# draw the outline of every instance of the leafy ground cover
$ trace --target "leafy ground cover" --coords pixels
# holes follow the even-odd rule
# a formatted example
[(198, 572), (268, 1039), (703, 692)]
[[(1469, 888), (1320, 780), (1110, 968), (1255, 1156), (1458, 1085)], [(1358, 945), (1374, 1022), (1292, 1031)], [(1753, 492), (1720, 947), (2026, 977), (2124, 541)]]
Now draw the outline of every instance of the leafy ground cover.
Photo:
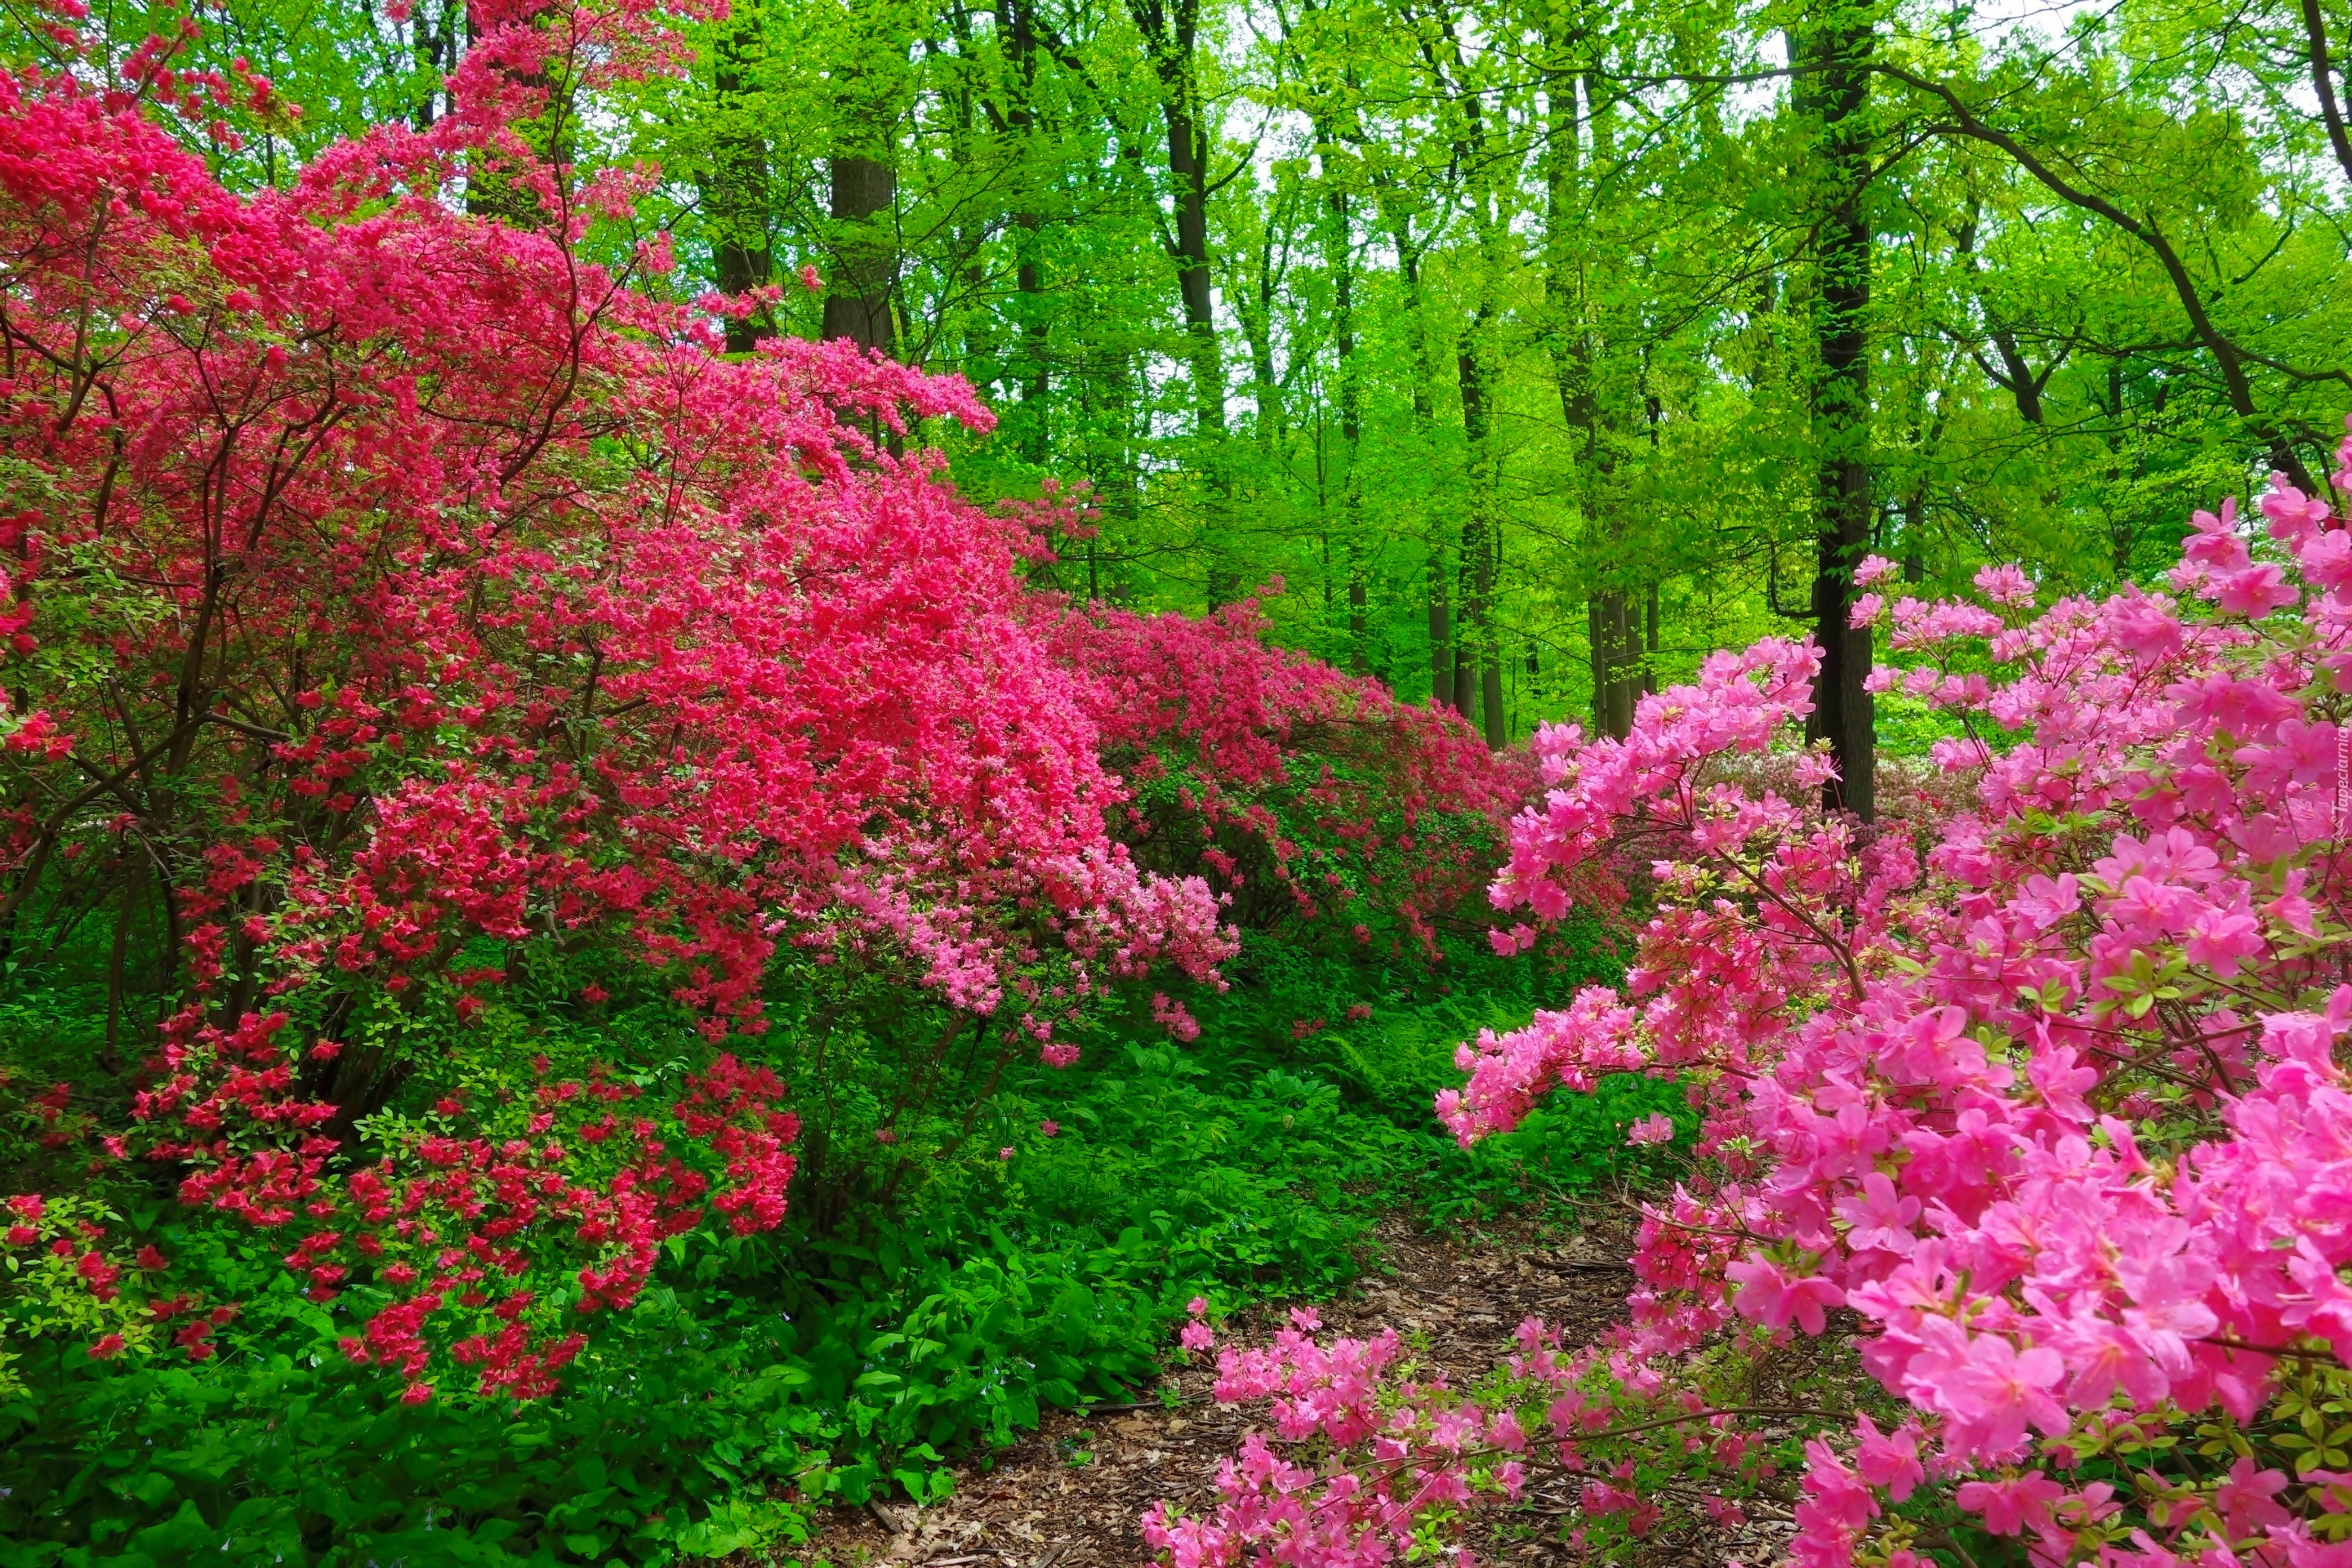
[[(1194, 1509), (1213, 1504), (1217, 1465), (1259, 1418), (1255, 1412), (1214, 1400), (1214, 1357), (1197, 1356), (1171, 1364), (1160, 1384), (1131, 1400), (1050, 1415), (1043, 1426), (1008, 1449), (976, 1455), (958, 1467), (954, 1493), (929, 1507), (829, 1508), (817, 1511), (812, 1547), (835, 1563), (1126, 1568), (1150, 1556), (1138, 1523), (1151, 1502), (1172, 1495)], [(1388, 1325), (1409, 1336), (1423, 1363), (1465, 1384), (1482, 1376), (1514, 1324), (1530, 1314), (1568, 1321), (1595, 1336), (1623, 1317), (1625, 1282), (1623, 1207), (1607, 1201), (1430, 1229), (1399, 1216), (1377, 1226), (1381, 1253), (1349, 1291), (1316, 1308), (1330, 1331), (1365, 1335)], [(1481, 1559), (1557, 1553), (1544, 1529), (1569, 1499), (1562, 1486), (1540, 1500), (1546, 1511), (1478, 1541)], [(1235, 1340), (1260, 1341), (1286, 1324), (1292, 1302), (1242, 1307), (1226, 1321)], [(1720, 1561), (1723, 1537), (1660, 1542), (1695, 1563)]]
[[(1187, 1299), (1328, 1298), (1383, 1252), (1376, 1224), (1399, 1210), (1424, 1224), (1511, 1213), (1638, 1176), (1623, 1127), (1679, 1097), (1636, 1078), (1549, 1109), (1507, 1140), (1463, 1151), (1426, 1111), (1464, 1034), (1524, 1018), (1529, 1002), (1491, 961), (1479, 984), (1383, 994), (1369, 1020), (1297, 1039), (1290, 1024), (1327, 976), (1271, 943), (1224, 994), (1200, 1003), (1201, 1039), (1180, 1047), (1144, 1022), (1067, 1069), (1025, 1068), (1000, 1089), (973, 1159), (911, 1187), (895, 1213), (866, 1209), (830, 1235), (802, 1223), (757, 1237), (674, 1237), (639, 1307), (581, 1353), (561, 1394), (528, 1405), (400, 1401), (401, 1388), (339, 1353), (337, 1324), (302, 1296), (266, 1243), (234, 1239), (159, 1192), (119, 1209), (131, 1240), (173, 1256), (178, 1289), (243, 1305), (203, 1364), (109, 1366), (61, 1339), (34, 1341), (19, 1371), (27, 1388), (3, 1405), (5, 1561), (624, 1561), (795, 1546), (819, 1505), (944, 1498), (955, 1470), (1084, 1402), (1126, 1403), (1156, 1384)], [(64, 990), (13, 1011), (10, 1027), (64, 1054), (93, 1048), (91, 1016)], [(607, 1058), (654, 1057), (654, 1040), (622, 1018), (597, 1043)]]
[(937, 1496), (945, 1461), (1150, 1380), (1191, 1300), (1328, 1294), (1360, 1268), (1372, 1218), (1402, 1205), (1442, 1222), (1611, 1179), (1658, 1089), (1622, 1085), (1493, 1151), (1460, 1151), (1428, 1119), (1455, 1042), (1611, 968), (1596, 926), (1507, 958), (1483, 946), (1482, 889), (1530, 771), (1451, 715), (1269, 643), (1256, 600), (1200, 620), (1074, 602), (1051, 586), (1052, 547), (1088, 526), (1067, 497), (985, 509), (950, 486), (936, 437), (992, 425), (972, 389), (835, 342), (728, 346), (750, 302), (673, 288), (670, 242), (641, 220), (651, 170), (570, 158), (579, 113), (687, 65), (672, 17), (635, 1), (473, 13), (438, 115), (320, 147), (283, 189), (231, 191), (205, 151), (226, 108), (294, 121), (250, 67), (196, 68), (193, 20), (121, 49), (63, 0), (41, 16), (42, 62), (0, 76), (0, 1550), (6, 1563), (636, 1559), (794, 1542), (819, 1500)]

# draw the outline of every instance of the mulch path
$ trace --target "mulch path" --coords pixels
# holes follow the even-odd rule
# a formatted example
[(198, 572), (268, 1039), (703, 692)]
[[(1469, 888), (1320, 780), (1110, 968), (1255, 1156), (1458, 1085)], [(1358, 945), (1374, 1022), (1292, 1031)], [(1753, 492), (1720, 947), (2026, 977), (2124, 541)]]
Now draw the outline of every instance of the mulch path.
[[(1142, 1510), (1164, 1497), (1196, 1513), (1213, 1505), (1214, 1471), (1262, 1411), (1220, 1408), (1208, 1397), (1213, 1369), (1199, 1362), (1171, 1370), (1154, 1401), (1141, 1406), (1055, 1413), (1014, 1447), (959, 1465), (954, 1495), (927, 1509), (890, 1504), (824, 1510), (804, 1555), (847, 1568), (1134, 1568), (1151, 1561), (1137, 1525)], [(1474, 1384), (1509, 1348), (1511, 1331), (1530, 1314), (1564, 1326), (1570, 1344), (1586, 1342), (1622, 1315), (1629, 1283), (1623, 1237), (1516, 1225), (1454, 1228), (1433, 1235), (1394, 1221), (1381, 1227), (1381, 1255), (1349, 1298), (1318, 1306), (1328, 1331), (1362, 1336), (1388, 1324), (1414, 1336), (1418, 1360), (1444, 1369), (1457, 1388)], [(1657, 1562), (1712, 1565), (1754, 1551), (1753, 1543), (1713, 1539), (1655, 1543)], [(1477, 1540), (1480, 1558), (1530, 1563), (1566, 1561), (1554, 1530), (1529, 1540)], [(1220, 1325), (1223, 1342), (1263, 1342), (1280, 1321), (1279, 1309), (1255, 1309)]]

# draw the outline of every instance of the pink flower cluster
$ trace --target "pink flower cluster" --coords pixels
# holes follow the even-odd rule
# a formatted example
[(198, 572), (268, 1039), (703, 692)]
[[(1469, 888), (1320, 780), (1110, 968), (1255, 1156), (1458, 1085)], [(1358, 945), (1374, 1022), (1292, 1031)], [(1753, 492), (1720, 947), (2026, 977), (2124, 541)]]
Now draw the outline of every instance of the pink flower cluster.
[[(1589, 1404), (1575, 1386), (1590, 1358), (1562, 1354), (1557, 1335), (1532, 1319), (1519, 1327), (1522, 1353), (1510, 1359), (1501, 1382), (1474, 1399), (1449, 1386), (1443, 1373), (1422, 1374), (1393, 1329), (1365, 1339), (1317, 1340), (1318, 1314), (1302, 1308), (1266, 1348), (1222, 1350), (1213, 1395), (1222, 1403), (1266, 1402), (1272, 1430), (1247, 1434), (1236, 1457), (1222, 1462), (1215, 1482), (1222, 1500), (1210, 1519), (1188, 1518), (1163, 1501), (1144, 1514), (1141, 1533), (1176, 1568), (1207, 1568), (1243, 1562), (1343, 1564), (1361, 1568), (1418, 1557), (1432, 1528), (1482, 1504), (1523, 1500), (1533, 1468), (1546, 1460), (1580, 1469), (1589, 1436), (1608, 1424), (1608, 1407)], [(1206, 1349), (1212, 1342), (1198, 1300), (1183, 1339), (1189, 1350)], [(1614, 1498), (1623, 1478), (1603, 1468), (1584, 1483), (1588, 1492)], [(1318, 1466), (1283, 1457), (1302, 1446), (1328, 1456)], [(1454, 1560), (1470, 1568), (1470, 1553), (1456, 1550)], [(1628, 1509), (1649, 1509), (1627, 1491)]]
[[(1469, 1079), (1437, 1109), (1465, 1142), (1515, 1125), (1541, 1094), (1624, 1069), (1680, 1077), (1703, 1121), (1686, 1180), (1643, 1209), (1629, 1323), (1566, 1363), (1579, 1404), (1555, 1436), (1590, 1417), (1626, 1466), (1689, 1477), (1716, 1512), (1757, 1483), (1758, 1425), (1803, 1413), (1744, 1409), (1721, 1392), (1723, 1359), (1847, 1322), (1883, 1415), (1811, 1420), (1790, 1550), (1804, 1568), (1929, 1562), (1917, 1519), (1890, 1510), (1924, 1486), (2039, 1563), (2135, 1568), (2321, 1568), (2352, 1562), (2352, 1477), (2324, 1415), (2352, 1393), (2352, 967), (2343, 690), (2352, 689), (2352, 532), (2279, 480), (2252, 535), (2230, 509), (2200, 516), (2172, 584), (2208, 610), (2137, 590), (2050, 604), (2013, 568), (1979, 574), (1986, 604), (1870, 604), (1906, 662), (1877, 672), (1952, 716), (1927, 767), (1886, 763), (1877, 823), (1823, 812), (1824, 758), (1793, 744), (1816, 654), (1782, 642), (1710, 658), (1696, 684), (1647, 698), (1623, 742), (1550, 728), (1536, 739), (1549, 793), (1517, 818), (1494, 904), (1556, 921), (1603, 869), (1645, 868), (1655, 890), (1627, 981), (1463, 1050)], [(1276, 1437), (1296, 1442), (1310, 1411), (1332, 1458), (1310, 1471), (1245, 1455), (1212, 1520), (1155, 1519), (1156, 1539), (1184, 1563), (1380, 1561), (1412, 1529), (1451, 1531), (1461, 1517), (1391, 1490), (1365, 1503), (1385, 1464), (1415, 1464), (1447, 1401), (1391, 1379), (1321, 1390), (1328, 1356), (1288, 1342), (1236, 1362), (1236, 1395), (1275, 1398)], [(1640, 1532), (1657, 1505), (1614, 1475), (1583, 1483), (1586, 1524)], [(1484, 1401), (1489, 1412), (1525, 1411), (1526, 1356)], [(1364, 1447), (1363, 1421), (1406, 1429), (1397, 1454)], [(1475, 1495), (1505, 1441), (1457, 1472)], [(1591, 1436), (1549, 1458), (1572, 1470), (1594, 1462)]]

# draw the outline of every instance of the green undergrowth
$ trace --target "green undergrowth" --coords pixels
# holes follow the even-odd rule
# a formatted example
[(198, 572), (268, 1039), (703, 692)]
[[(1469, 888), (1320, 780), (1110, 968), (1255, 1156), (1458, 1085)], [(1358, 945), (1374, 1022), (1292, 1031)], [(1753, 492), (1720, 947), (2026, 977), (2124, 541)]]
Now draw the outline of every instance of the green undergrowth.
[[(1223, 1310), (1252, 1300), (1342, 1292), (1374, 1256), (1373, 1224), (1400, 1211), (1433, 1226), (1527, 1209), (1643, 1176), (1669, 1153), (1627, 1147), (1623, 1126), (1657, 1108), (1691, 1121), (1675, 1086), (1630, 1078), (1541, 1109), (1519, 1132), (1464, 1151), (1432, 1119), (1431, 1097), (1460, 1077), (1452, 1054), (1481, 1026), (1509, 1027), (1579, 977), (1466, 959), (1393, 984), (1356, 966), (1254, 942), (1226, 994), (1189, 998), (1203, 1033), (1182, 1046), (1134, 1019), (1097, 1028), (1076, 1068), (1014, 1067), (975, 1118), (899, 1119), (905, 1141), (875, 1150), (876, 1110), (838, 1094), (824, 1113), (846, 1207), (818, 1230), (804, 1214), (771, 1237), (677, 1238), (640, 1308), (604, 1324), (557, 1396), (520, 1407), (457, 1394), (404, 1406), (397, 1380), (350, 1364), (334, 1343), (352, 1325), (299, 1297), (274, 1256), (286, 1242), (184, 1212), (160, 1192), (118, 1203), (123, 1227), (160, 1245), (211, 1298), (246, 1303), (215, 1363), (94, 1363), (60, 1338), (37, 1339), (17, 1369), (33, 1392), (0, 1410), (0, 1564), (258, 1563), (374, 1564), (657, 1562), (749, 1549), (794, 1556), (814, 1502), (943, 1494), (949, 1460), (1010, 1442), (1050, 1407), (1133, 1398), (1160, 1374), (1188, 1298), (1205, 1293)], [(72, 1044), (74, 1009), (60, 997), (48, 1017), (61, 1052)], [(40, 1021), (35, 1005), (12, 1016), (20, 1039)]]

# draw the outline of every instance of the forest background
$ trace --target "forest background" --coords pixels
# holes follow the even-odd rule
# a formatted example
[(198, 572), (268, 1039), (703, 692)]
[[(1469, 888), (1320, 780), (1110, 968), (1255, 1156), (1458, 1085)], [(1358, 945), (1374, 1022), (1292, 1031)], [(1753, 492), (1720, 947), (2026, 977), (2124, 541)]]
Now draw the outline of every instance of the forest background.
[[(982, 499), (1084, 479), (1099, 521), (1051, 571), (1061, 588), (1128, 606), (1211, 608), (1281, 580), (1267, 609), (1282, 640), (1468, 714), (1497, 745), (1547, 719), (1593, 713), (1622, 733), (1636, 690), (1763, 632), (1819, 625), (1820, 537), (1899, 558), (1910, 581), (1948, 586), (1988, 559), (2017, 559), (2060, 588), (2099, 588), (2168, 564), (2188, 510), (2278, 468), (2313, 490), (2350, 384), (2339, 362), (2346, 141), (2326, 7), (1201, 4), (884, 4), (741, 5), (698, 31), (691, 75), (654, 82), (569, 132), (599, 158), (652, 157), (668, 177), (647, 213), (701, 279), (730, 292), (822, 274), (737, 326), (734, 347), (768, 332), (853, 337), (917, 366), (967, 375), (1002, 416), (999, 433), (955, 457), (958, 485)], [(280, 180), (327, 140), (387, 119), (428, 123), (467, 24), (459, 5), (239, 4), (207, 16), (200, 62), (247, 58), (306, 109), (298, 131), (252, 124), (243, 152), (215, 160), (233, 185)], [(110, 26), (135, 33), (152, 15), (112, 6)]]
[[(350, 1364), (270, 1244), (181, 1213), (163, 1188), (100, 1190), (107, 1222), (242, 1307), (197, 1338), (226, 1353), (96, 1365), (54, 1333), (14, 1368), (0, 1546), (9, 1563), (444, 1551), (558, 1562), (792, 1544), (814, 1499), (936, 1493), (943, 1457), (1034, 1425), (1040, 1405), (1133, 1395), (1196, 1290), (1220, 1300), (1329, 1291), (1353, 1276), (1369, 1215), (1402, 1205), (1444, 1219), (1658, 1173), (1677, 1156), (1622, 1134), (1654, 1111), (1692, 1121), (1672, 1086), (1620, 1079), (1470, 1152), (1431, 1125), (1458, 1039), (1514, 1023), (1617, 960), (1588, 925), (1517, 961), (1489, 949), (1479, 887), (1501, 854), (1493, 803), (1527, 782), (1507, 747), (1549, 719), (1623, 733), (1636, 698), (1765, 633), (1812, 631), (1830, 654), (1813, 722), (1866, 815), (1874, 749), (1916, 754), (1949, 722), (1895, 690), (1863, 696), (1871, 636), (1846, 624), (1854, 563), (1874, 550), (1923, 597), (2019, 560), (2053, 594), (2152, 577), (2173, 563), (2189, 513), (2277, 469), (2319, 495), (2345, 402), (2347, 136), (2330, 7), (2074, 6), (2032, 14), (1893, 5), (1006, 5), (745, 4), (686, 26), (687, 68), (632, 75), (521, 128), (545, 156), (588, 170), (657, 164), (611, 256), (669, 235), (672, 297), (738, 296), (722, 346), (750, 357), (763, 338), (837, 339), (972, 383), (999, 421), (983, 434), (933, 411), (903, 437), (864, 416), (877, 444), (944, 450), (956, 490), (984, 508), (1086, 490), (1027, 584), (1109, 613), (1223, 612), (1214, 649), (1138, 629), (1115, 657), (1264, 684), (1234, 721), (1282, 761), (1237, 768), (1186, 725), (1119, 739), (1139, 795), (1126, 832), (1179, 874), (1244, 866), (1228, 985), (1145, 987), (1090, 1020), (1077, 1068), (987, 1058), (958, 1010), (895, 973), (781, 963), (763, 983), (776, 1027), (762, 1046), (804, 1120), (791, 1224), (769, 1236), (674, 1235), (641, 1309), (599, 1331), (554, 1398), (404, 1400), (400, 1382)], [(149, 1037), (185, 994), (162, 878), (121, 855), (13, 873), (5, 1066), (31, 1129), (11, 1187), (47, 1173), (43, 1138), (120, 1125)], [(344, 138), (448, 117), (447, 78), (491, 8), (240, 0), (196, 13), (177, 68), (273, 89), (162, 121), (230, 192), (284, 190)], [(667, 1085), (709, 1055), (672, 995), (611, 952), (515, 964), (486, 1013), (455, 990), (383, 1028), (383, 1092), (344, 1109), (388, 1139), (441, 1126), (446, 1090), (520, 1092), (536, 1054)], [(1273, 679), (1237, 653), (1261, 637), (1464, 720), (1501, 761), (1465, 762), (1460, 727), (1391, 712), (1376, 755), (1332, 741), (1335, 686)], [(1291, 855), (1349, 870), (1312, 792), (1335, 767), (1408, 852), (1349, 894), (1363, 926), (1301, 900)], [(99, 5), (87, 22), (98, 58), (120, 62), (186, 19), (173, 6)], [(468, 213), (530, 227), (530, 198), (488, 177), (452, 187)], [(11, 63), (65, 61), (46, 13), (10, 5)], [(1230, 819), (1185, 791), (1206, 779), (1234, 792)], [(190, 828), (168, 871), (197, 876), (203, 836)]]

